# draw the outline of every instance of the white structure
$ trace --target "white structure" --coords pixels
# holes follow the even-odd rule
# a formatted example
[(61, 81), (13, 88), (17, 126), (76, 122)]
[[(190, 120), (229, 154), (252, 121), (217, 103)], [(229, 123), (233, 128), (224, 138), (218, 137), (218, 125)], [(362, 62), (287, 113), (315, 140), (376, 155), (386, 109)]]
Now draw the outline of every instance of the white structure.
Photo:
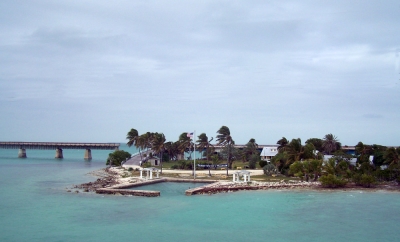
[(249, 171), (241, 170), (243, 171), (238, 171), (234, 173), (233, 174), (233, 182), (240, 182), (240, 176), (244, 177), (243, 178), (243, 182), (250, 182), (250, 173)]
[(143, 171), (146, 171), (146, 180), (153, 179), (153, 172), (156, 172), (156, 178), (159, 178), (159, 175), (160, 169), (153, 167), (149, 167), (151, 168), (144, 168), (140, 170), (140, 179), (143, 179)]
[(274, 157), (278, 152), (278, 146), (271, 146), (267, 147), (264, 147), (263, 150), (262, 150), (260, 155), (262, 160), (268, 161), (269, 162), (273, 156)]

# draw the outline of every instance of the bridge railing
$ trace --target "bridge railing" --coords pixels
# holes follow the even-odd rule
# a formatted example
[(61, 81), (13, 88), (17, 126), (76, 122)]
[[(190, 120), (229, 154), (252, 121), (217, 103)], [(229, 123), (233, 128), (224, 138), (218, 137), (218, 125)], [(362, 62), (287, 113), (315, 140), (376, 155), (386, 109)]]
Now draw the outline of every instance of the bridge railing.
[(120, 143), (82, 143), (62, 142), (0, 142), (0, 148), (5, 149), (39, 149), (43, 150), (66, 149), (92, 149), (109, 150), (118, 149), (120, 145)]

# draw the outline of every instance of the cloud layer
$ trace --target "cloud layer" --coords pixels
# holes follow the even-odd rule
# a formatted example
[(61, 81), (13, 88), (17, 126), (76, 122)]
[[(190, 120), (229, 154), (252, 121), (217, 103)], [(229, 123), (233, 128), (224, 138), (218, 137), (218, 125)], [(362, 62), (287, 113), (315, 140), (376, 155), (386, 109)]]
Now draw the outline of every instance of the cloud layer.
[(75, 141), (96, 142), (123, 141), (129, 128), (136, 128), (141, 133), (148, 131), (165, 133), (168, 140), (177, 140), (180, 133), (195, 130), (199, 135), (202, 131), (212, 138), (221, 125), (228, 126), (236, 143), (246, 143), (251, 137), (261, 144), (273, 144), (282, 137), (306, 139), (332, 133), (337, 136), (343, 144), (354, 145), (359, 141), (388, 145), (398, 145), (400, 133), (396, 128), (400, 120), (400, 103), (399, 92), (400, 4), (396, 1), (337, 1), (330, 3), (315, 1), (282, 1), (276, 2), (250, 1), (12, 1), (5, 0), (0, 3), (0, 110), (0, 132), (4, 141)]

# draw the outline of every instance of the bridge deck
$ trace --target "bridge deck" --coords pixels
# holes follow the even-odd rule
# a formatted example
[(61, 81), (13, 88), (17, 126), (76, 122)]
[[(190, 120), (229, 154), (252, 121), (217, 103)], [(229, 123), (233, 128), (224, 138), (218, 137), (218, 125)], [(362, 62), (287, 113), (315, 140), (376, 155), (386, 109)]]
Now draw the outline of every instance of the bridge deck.
[(0, 148), (5, 149), (39, 149), (44, 150), (67, 149), (87, 149), (108, 150), (113, 150), (119, 148), (120, 144), (121, 143), (81, 143), (59, 142), (0, 142)]

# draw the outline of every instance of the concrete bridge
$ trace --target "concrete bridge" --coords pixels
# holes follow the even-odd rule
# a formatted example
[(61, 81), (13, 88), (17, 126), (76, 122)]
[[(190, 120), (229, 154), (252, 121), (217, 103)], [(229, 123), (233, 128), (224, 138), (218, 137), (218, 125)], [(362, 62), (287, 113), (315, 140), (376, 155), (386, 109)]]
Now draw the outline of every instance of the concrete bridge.
[(91, 149), (106, 150), (118, 150), (121, 143), (81, 143), (59, 142), (0, 142), (0, 149), (19, 149), (18, 156), (20, 158), (25, 158), (27, 157), (26, 153), (26, 149), (52, 150), (56, 150), (55, 158), (63, 158), (63, 152), (62, 154), (63, 149), (84, 149), (85, 151), (84, 155), (84, 159), (88, 160), (92, 160)]

